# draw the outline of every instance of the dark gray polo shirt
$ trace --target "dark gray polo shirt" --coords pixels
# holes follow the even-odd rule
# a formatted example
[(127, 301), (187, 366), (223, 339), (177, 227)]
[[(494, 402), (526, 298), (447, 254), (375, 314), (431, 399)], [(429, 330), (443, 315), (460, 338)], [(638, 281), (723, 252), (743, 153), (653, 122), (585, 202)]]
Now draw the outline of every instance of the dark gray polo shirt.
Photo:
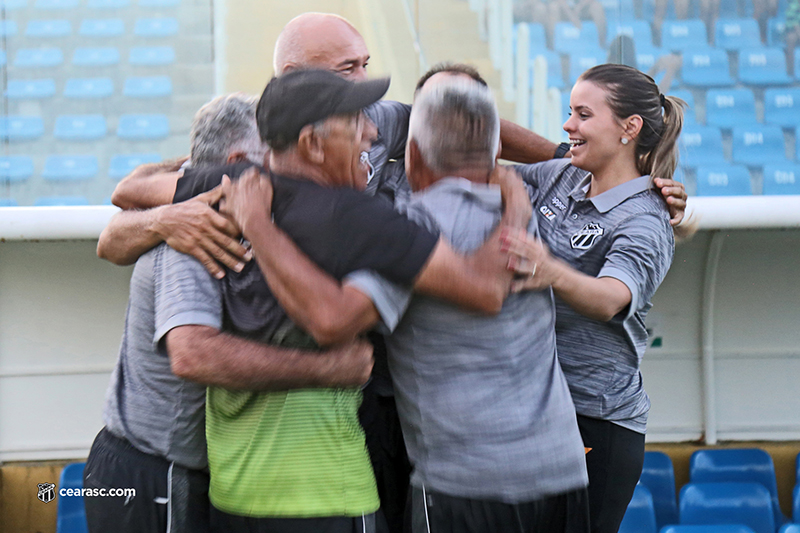
[(582, 415), (611, 421), (639, 433), (645, 433), (650, 401), (644, 389), (639, 367), (647, 344), (645, 318), (652, 305), (650, 300), (671, 266), (674, 250), (674, 239), (666, 205), (658, 192), (652, 186), (650, 176), (644, 176), (620, 185), (595, 197), (587, 199), (591, 175), (561, 159), (542, 163), (515, 167), (525, 181), (538, 189), (535, 210), (539, 218), (540, 233), (553, 255), (564, 260), (577, 270), (594, 277), (610, 277), (620, 280), (630, 289), (632, 297), (630, 306), (607, 323), (582, 316), (556, 297), (556, 332), (559, 360), (570, 387), (577, 412)]
[[(419, 295), (411, 296), (410, 289), (393, 285), (369, 273), (359, 272), (346, 280), (370, 296), (388, 328), (400, 323), (387, 341), (389, 360), (403, 432), (414, 471), (411, 483), (453, 496), (497, 500), (514, 503), (532, 500), (581, 488), (587, 485), (584, 451), (567, 385), (556, 358), (552, 293), (548, 290), (510, 295), (498, 316), (487, 316), (468, 312), (443, 301)], [(457, 251), (468, 253), (480, 247), (501, 219), (501, 197), (498, 188), (474, 184), (461, 178), (448, 178), (413, 196), (406, 210), (409, 218), (445, 236)], [(535, 218), (528, 231), (537, 234)]]

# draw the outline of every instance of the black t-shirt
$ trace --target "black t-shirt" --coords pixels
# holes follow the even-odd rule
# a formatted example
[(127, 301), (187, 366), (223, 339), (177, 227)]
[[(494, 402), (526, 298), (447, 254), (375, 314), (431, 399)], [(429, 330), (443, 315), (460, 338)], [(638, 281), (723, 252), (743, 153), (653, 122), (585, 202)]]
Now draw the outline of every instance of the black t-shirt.
[[(410, 285), (430, 256), (439, 237), (397, 212), (384, 200), (368, 196), (352, 189), (324, 187), (308, 180), (288, 178), (272, 174), (271, 178), (274, 190), (272, 211), (275, 222), (298, 246), (308, 256), (324, 270), (338, 280), (357, 270), (370, 269), (399, 284)], [(241, 273), (226, 271), (223, 291), (226, 319), (236, 332), (263, 340), (269, 339), (276, 330), (288, 321), (270, 290), (255, 261), (250, 261)], [(177, 185), (174, 202), (183, 201), (218, 186), (224, 173), (236, 180), (252, 163), (240, 163), (221, 167), (197, 169), (187, 169)]]

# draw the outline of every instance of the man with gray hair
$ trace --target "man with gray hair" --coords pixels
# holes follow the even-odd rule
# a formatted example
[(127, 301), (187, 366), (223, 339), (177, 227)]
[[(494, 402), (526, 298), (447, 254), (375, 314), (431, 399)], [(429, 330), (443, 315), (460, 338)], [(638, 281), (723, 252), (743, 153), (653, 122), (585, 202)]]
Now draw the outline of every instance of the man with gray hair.
[(192, 167), (217, 165), (245, 160), (258, 163), (262, 162), (268, 148), (260, 139), (255, 120), (255, 112), (258, 101), (258, 97), (238, 92), (216, 97), (201, 107), (195, 115), (192, 125), (190, 137), (191, 141), (190, 163)]

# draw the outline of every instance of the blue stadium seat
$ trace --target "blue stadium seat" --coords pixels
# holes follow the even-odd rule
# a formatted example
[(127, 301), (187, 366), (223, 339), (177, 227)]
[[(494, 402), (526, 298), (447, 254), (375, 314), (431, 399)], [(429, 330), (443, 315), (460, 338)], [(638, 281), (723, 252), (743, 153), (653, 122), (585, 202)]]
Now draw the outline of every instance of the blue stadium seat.
[(0, 116), (0, 140), (5, 141), (20, 141), (33, 140), (42, 136), (44, 132), (43, 122), (41, 117), (33, 116)]
[(176, 7), (180, 5), (180, 0), (139, 0), (137, 4), (141, 7), (167, 8), (172, 7)]
[(0, 20), (0, 37), (12, 37), (18, 34), (18, 29), (16, 21), (12, 20)]
[(754, 48), (742, 49), (739, 54), (739, 79), (742, 83), (760, 86), (789, 84), (791, 80), (787, 74), (786, 63), (786, 57), (782, 49), (765, 47), (763, 48)]
[(580, 28), (578, 28), (570, 22), (558, 22), (555, 27), (553, 48), (557, 53), (566, 54), (588, 47), (599, 47), (597, 28), (593, 22), (583, 21)]
[(112, 95), (114, 91), (113, 82), (110, 78), (85, 78), (81, 79), (68, 79), (65, 85), (64, 96), (68, 98), (85, 99), (95, 99), (108, 97)]
[(98, 172), (98, 164), (97, 157), (89, 155), (81, 155), (79, 156), (49, 156), (47, 157), (42, 175), (46, 180), (57, 181), (69, 181), (84, 180), (94, 178)]
[[(770, 455), (763, 450), (755, 448), (746, 449), (715, 449), (699, 450), (693, 453), (690, 460), (690, 478), (692, 482), (753, 482), (762, 484), (771, 495), (776, 525), (780, 526), (787, 521), (780, 509), (774, 464)], [(753, 164), (761, 164), (758, 156), (737, 154), (737, 150), (749, 150), (753, 152), (761, 150), (757, 133), (758, 128), (752, 130), (747, 127), (741, 127), (744, 136), (739, 135), (739, 146), (737, 146), (737, 134), (735, 129), (733, 158), (736, 163)], [(777, 142), (779, 146), (780, 158), (777, 151), (763, 159), (763, 164), (778, 163), (781, 159), (785, 160), (782, 131), (774, 127), (778, 133), (779, 140), (772, 140), (765, 131), (763, 135), (764, 147)], [(746, 144), (748, 133), (752, 144), (742, 147), (743, 140)]]
[(636, 44), (636, 51), (637, 67), (644, 72), (647, 72), (655, 63), (658, 59), (669, 52), (668, 52), (661, 48), (644, 46), (641, 47)]
[(177, 18), (141, 18), (136, 20), (134, 31), (135, 35), (140, 37), (155, 38), (175, 36), (178, 32), (179, 26)]
[(169, 134), (169, 124), (166, 115), (156, 114), (131, 114), (120, 116), (117, 132), (118, 137), (130, 140), (145, 140), (166, 138)]
[(733, 162), (753, 166), (761, 166), (765, 164), (782, 162), (787, 160), (785, 150), (783, 132), (779, 126), (754, 124), (750, 125), (737, 126), (733, 127), (733, 151), (732, 158)]
[(785, 42), (785, 19), (775, 17), (768, 20), (767, 39), (767, 43), (769, 47), (783, 46)]
[(616, 36), (620, 34), (630, 36), (634, 41), (637, 48), (649, 48), (653, 46), (652, 30), (650, 25), (647, 21), (634, 19), (632, 20), (626, 20), (614, 23), (609, 23), (608, 27), (607, 36), (608, 45), (610, 44)]
[(800, 126), (800, 88), (772, 88), (766, 90), (764, 94), (764, 118), (765, 123), (778, 125), (784, 127), (793, 127)]
[(750, 89), (713, 89), (706, 92), (706, 124), (729, 129), (737, 125), (753, 124), (757, 122), (754, 95)]
[(105, 117), (99, 114), (91, 115), (64, 115), (57, 117), (54, 130), (54, 136), (59, 139), (73, 141), (95, 140), (106, 136), (107, 131)]
[(174, 49), (169, 46), (157, 46), (153, 47), (131, 47), (129, 55), (128, 64), (140, 66), (160, 66), (174, 64), (176, 56)]
[[(752, 185), (749, 171), (745, 166), (739, 165), (717, 164), (719, 165), (701, 166), (697, 167), (697, 196), (748, 196), (752, 194)], [(684, 511), (682, 502), (680, 514), (682, 524)], [(704, 523), (715, 523), (713, 522), (700, 522)]]
[[(561, 57), (556, 53), (549, 50), (536, 51), (536, 55), (542, 55), (547, 61), (548, 68), (547, 75), (547, 83), (548, 87), (553, 87), (559, 89), (565, 88), (563, 79)], [(530, 83), (533, 84), (535, 56), (532, 55), (530, 67)]]
[(690, 19), (686, 20), (675, 20), (665, 21), (662, 27), (662, 47), (670, 51), (681, 52), (692, 49), (708, 47), (708, 41), (705, 23), (699, 19)]
[(662, 529), (660, 533), (753, 533), (752, 529), (743, 525), (672, 525)]
[(748, 526), (756, 533), (772, 533), (776, 530), (769, 491), (760, 483), (690, 483), (684, 486), (680, 495), (680, 510), (681, 524), (691, 525), (716, 524), (739, 524)]
[(34, 80), (9, 80), (5, 94), (7, 98), (15, 100), (26, 99), (40, 99), (53, 97), (55, 94), (55, 81), (52, 79), (36, 79)]
[(111, 19), (89, 19), (83, 20), (80, 27), (79, 34), (84, 37), (101, 38), (110, 38), (122, 36), (126, 30), (122, 19), (113, 18)]
[(607, 53), (603, 50), (597, 47), (591, 47), (587, 46), (583, 51), (570, 54), (569, 59), (569, 84), (574, 85), (582, 73), (588, 69), (599, 64), (605, 63), (607, 58)]
[(16, 200), (12, 198), (0, 198), (0, 207), (14, 207), (18, 206), (18, 204)]
[(28, 1), (26, 0), (0, 0), (0, 8), (1, 8), (7, 11), (19, 10), (27, 7)]
[(89, 203), (85, 197), (79, 196), (52, 196), (50, 197), (38, 197), (34, 203), (34, 206), (82, 206), (89, 205)]
[(72, 33), (72, 27), (70, 21), (57, 19), (59, 20), (33, 20), (28, 23), (25, 36), (36, 38), (58, 38), (70, 36)]
[(687, 126), (683, 128), (678, 144), (681, 151), (681, 164), (686, 167), (692, 168), (701, 165), (706, 165), (723, 164), (727, 163), (724, 156), (721, 132), (719, 128), (711, 126)]
[(788, 163), (770, 164), (764, 166), (763, 177), (763, 195), (800, 195), (800, 165), (787, 162)]
[(636, 15), (634, 0), (601, 0), (606, 16), (607, 23), (614, 23), (618, 21), (626, 22), (635, 19)]
[[(59, 496), (58, 500), (56, 533), (88, 533), (88, 528), (87, 524), (83, 498), (82, 496), (77, 496), (65, 497)], [(85, 463), (73, 463), (65, 466), (61, 474), (58, 489), (79, 489), (83, 488), (83, 476)]]
[(785, 524), (779, 531), (779, 533), (800, 533), (800, 524), (795, 523), (791, 523), (789, 524)]
[(172, 95), (172, 84), (170, 76), (151, 76), (149, 77), (130, 77), (126, 79), (123, 92), (124, 96), (136, 98), (148, 98), (167, 97)]
[(110, 178), (119, 180), (126, 176), (138, 166), (148, 163), (159, 163), (162, 159), (158, 153), (145, 153), (142, 154), (116, 155), (112, 157), (109, 168), (108, 174)]
[(528, 23), (529, 34), (530, 38), (530, 50), (538, 50), (545, 49), (547, 46), (546, 34), (544, 26), (538, 23)]
[(716, 21), (715, 30), (715, 45), (726, 50), (739, 50), (743, 48), (760, 47), (761, 45), (760, 31), (756, 20), (752, 18), (721, 18)]
[(681, 71), (682, 80), (685, 85), (699, 87), (722, 87), (734, 85), (734, 81), (730, 74), (728, 54), (723, 50), (704, 47), (699, 49), (684, 52)]
[(58, 48), (43, 48), (39, 49), (19, 49), (14, 62), (14, 66), (18, 68), (32, 68), (55, 67), (62, 65), (64, 59), (62, 50)]
[(687, 107), (684, 111), (684, 125), (697, 125), (698, 123), (696, 117), (696, 110), (694, 97), (692, 92), (686, 89), (681, 89), (677, 90), (672, 90), (668, 91), (669, 95), (680, 98), (686, 102)]
[(128, 7), (130, 4), (130, 0), (87, 0), (87, 7), (93, 9), (118, 9)]
[(72, 60), (72, 64), (78, 66), (96, 67), (113, 66), (118, 64), (120, 60), (120, 55), (117, 48), (109, 47), (104, 47), (100, 48), (76, 48)]
[(653, 497), (647, 487), (640, 483), (638, 483), (635, 488), (634, 493), (619, 528), (619, 533), (657, 533), (656, 520), (653, 501)]
[(678, 523), (678, 511), (676, 497), (676, 491), (674, 471), (672, 462), (669, 456), (662, 452), (647, 451), (645, 454), (643, 467), (639, 482), (648, 488), (652, 496), (657, 526), (660, 528), (666, 525)]
[(34, 5), (36, 9), (49, 10), (69, 10), (77, 8), (79, 4), (79, 0), (36, 0)]
[(11, 182), (17, 182), (26, 180), (32, 176), (34, 171), (34, 166), (33, 161), (30, 157), (22, 156), (11, 156), (7, 157), (0, 157), (0, 180)]

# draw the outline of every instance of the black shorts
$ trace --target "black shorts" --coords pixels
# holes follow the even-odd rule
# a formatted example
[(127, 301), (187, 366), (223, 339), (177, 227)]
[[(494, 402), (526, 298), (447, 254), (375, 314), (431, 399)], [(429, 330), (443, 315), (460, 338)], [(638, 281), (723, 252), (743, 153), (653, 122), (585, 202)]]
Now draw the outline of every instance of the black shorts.
[(269, 518), (240, 516), (226, 513), (211, 506), (211, 532), (216, 533), (375, 533), (375, 513), (359, 517), (331, 517), (309, 518)]
[(100, 489), (119, 488), (135, 488), (135, 495), (115, 497), (84, 496), (88, 528), (91, 533), (208, 533), (210, 503), (208, 499), (209, 476), (206, 472), (187, 469), (162, 458), (141, 452), (125, 440), (117, 437), (104, 428), (95, 439), (84, 471), (84, 487)]
[(411, 533), (589, 533), (589, 516), (588, 497), (586, 488), (537, 500), (513, 504), (496, 501), (464, 498), (456, 497), (412, 487), (411, 494)]

